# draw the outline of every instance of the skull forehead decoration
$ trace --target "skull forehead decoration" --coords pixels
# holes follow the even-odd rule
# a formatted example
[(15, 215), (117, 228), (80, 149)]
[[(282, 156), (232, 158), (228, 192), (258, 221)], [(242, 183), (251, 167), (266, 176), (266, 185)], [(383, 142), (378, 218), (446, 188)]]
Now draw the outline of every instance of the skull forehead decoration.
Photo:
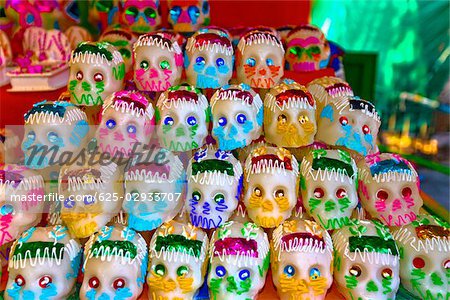
[(209, 243), (208, 238), (205, 232), (195, 227), (174, 221), (169, 221), (157, 229), (150, 242), (150, 261), (148, 270), (147, 281), (149, 288), (148, 298), (153, 299), (177, 299), (186, 298), (191, 299), (203, 283), (204, 277), (206, 273), (207, 263), (207, 251)]
[(68, 87), (71, 97), (71, 102), (77, 105), (94, 106), (98, 106), (103, 104), (105, 98), (114, 92), (122, 89), (125, 75), (125, 64), (121, 54), (114, 46), (106, 42), (84, 42), (79, 44), (75, 50), (73, 50), (69, 64), (70, 66), (70, 73)]
[[(61, 211), (61, 218), (73, 235), (80, 238), (87, 237), (98, 231), (102, 227), (114, 216), (118, 213), (121, 207), (123, 199), (123, 185), (117, 165), (113, 161), (102, 160), (102, 163), (88, 165), (87, 162), (83, 165), (76, 164), (65, 166), (61, 169), (59, 180), (59, 192), (64, 198)], [(107, 194), (112, 195), (109, 197), (118, 197), (116, 198), (108, 198)]]
[(2, 225), (0, 229), (0, 246), (13, 241), (24, 231), (29, 228), (38, 224), (41, 218), (41, 214), (44, 208), (44, 181), (42, 176), (24, 166), (12, 165), (0, 165), (0, 222)]
[(334, 278), (339, 289), (346, 299), (393, 299), (396, 293), (400, 283), (399, 274), (399, 254), (398, 249), (387, 227), (376, 220), (370, 221), (356, 220), (352, 220), (352, 224), (341, 228), (335, 231), (332, 236), (335, 251), (334, 272)]
[(418, 175), (411, 163), (397, 154), (385, 153), (380, 154), (374, 154), (366, 157), (367, 167), (361, 168), (358, 190), (363, 207), (373, 216), (381, 220), (383, 224), (390, 226), (400, 226), (408, 224), (415, 220), (423, 203), (419, 188), (420, 184)]
[(208, 102), (205, 96), (197, 89), (191, 86), (176, 86), (161, 94), (157, 104), (157, 119), (158, 125), (157, 130), (159, 141), (161, 146), (172, 151), (180, 152), (184, 152), (196, 149), (202, 146), (205, 142), (206, 137), (208, 133), (208, 125), (210, 117), (210, 110)]
[(181, 78), (183, 66), (183, 54), (181, 49), (175, 38), (172, 34), (164, 32), (142, 34), (134, 45), (134, 79), (138, 89), (148, 91), (165, 91), (172, 86), (179, 84)]
[(273, 228), (278, 226), (285, 220), (291, 216), (292, 210), (297, 202), (298, 181), (299, 169), (298, 163), (296, 159), (288, 150), (281, 148), (262, 146), (253, 150), (247, 158), (245, 162), (244, 181), (244, 203), (247, 209), (249, 217), (258, 225), (265, 228)]
[(141, 162), (133, 160), (130, 167), (125, 174), (125, 191), (131, 196), (126, 196), (123, 205), (123, 209), (128, 215), (128, 226), (139, 231), (147, 231), (152, 230), (158, 227), (164, 222), (172, 220), (182, 207), (183, 203), (180, 199), (182, 197), (185, 181), (185, 174), (183, 165), (179, 158), (171, 152), (163, 149), (156, 150), (163, 155), (163, 162)]
[(227, 85), (232, 76), (234, 60), (234, 51), (229, 37), (219, 31), (211, 31), (205, 32), (199, 31), (188, 39), (186, 47), (186, 58), (185, 63), (187, 82), (199, 88), (218, 88), (222, 86)]
[(217, 140), (220, 149), (229, 151), (247, 146), (254, 140), (258, 139), (262, 135), (263, 112), (263, 105), (260, 96), (246, 84), (241, 84), (237, 85), (227, 85), (215, 92), (211, 99), (211, 107), (213, 123), (212, 135)]
[(207, 229), (215, 228), (227, 221), (232, 213), (237, 207), (241, 190), (242, 182), (242, 175), (243, 171), (240, 162), (235, 158), (231, 152), (216, 149), (212, 147), (207, 147), (197, 151), (188, 163), (187, 174), (188, 184), (187, 193), (186, 210), (189, 214), (191, 223), (195, 226)]
[(237, 62), (236, 68), (238, 81), (249, 85), (254, 88), (260, 88), (269, 89), (278, 83), (284, 74), (284, 51), (282, 43), (276, 35), (266, 31), (252, 31), (243, 36), (238, 43)]
[(89, 31), (83, 27), (79, 26), (70, 26), (64, 33), (69, 41), (71, 48), (71, 49), (75, 49), (78, 45), (80, 43), (84, 41), (88, 41), (93, 40), (93, 38)]
[(270, 260), (269, 249), (269, 243), (267, 235), (262, 229), (252, 222), (241, 223), (233, 221), (230, 221), (225, 223), (220, 227), (215, 230), (211, 238), (209, 254), (210, 256), (210, 271), (208, 277), (208, 285), (213, 299), (219, 300), (224, 299), (255, 299), (258, 293), (264, 286)]
[(277, 289), (278, 295), (283, 299), (304, 299), (309, 297), (312, 299), (324, 299), (326, 294), (332, 283), (332, 271), (333, 249), (332, 241), (330, 235), (317, 222), (306, 220), (290, 220), (285, 222), (274, 230), (271, 244), (273, 281)]
[(418, 215), (416, 220), (407, 225), (393, 229), (393, 236), (400, 250), (400, 277), (403, 285), (409, 292), (422, 299), (446, 299), (450, 297), (448, 278), (450, 270), (450, 227), (448, 223), (436, 217), (429, 215)]
[(67, 299), (72, 291), (75, 284), (82, 256), (82, 251), (79, 242), (71, 237), (66, 227), (59, 225), (51, 227), (32, 227), (25, 231), (13, 244), (11, 249), (8, 270), (9, 276), (5, 291), (5, 299), (21, 299), (50, 298)]
[(374, 105), (368, 101), (355, 97), (339, 97), (334, 102), (328, 103), (322, 110), (318, 122), (318, 127), (316, 139), (330, 145), (343, 146), (351, 150), (355, 151), (364, 156), (378, 152), (378, 148), (376, 144), (376, 140), (381, 121)]
[(314, 136), (316, 132), (316, 117), (315, 119), (316, 104), (312, 96), (305, 87), (291, 80), (286, 79), (274, 87), (266, 94), (264, 102), (264, 124), (266, 140), (280, 147), (300, 147), (309, 145), (314, 142)]
[(41, 169), (55, 164), (59, 162), (62, 153), (67, 152), (73, 152), (82, 147), (87, 141), (89, 129), (86, 114), (77, 107), (72, 104), (67, 102), (51, 101), (43, 101), (33, 105), (32, 109), (27, 112), (24, 116), (25, 122), (25, 128), (24, 137), (21, 147), (25, 156), (25, 165), (33, 169)]
[(168, 20), (169, 24), (171, 24), (173, 29), (177, 32), (194, 32), (199, 29), (203, 25), (209, 25), (210, 21), (210, 8), (208, 0), (168, 0), (168, 5), (169, 9)]
[(121, 54), (125, 64), (125, 74), (131, 69), (133, 61), (132, 60), (132, 47), (136, 40), (136, 37), (130, 32), (124, 29), (112, 29), (105, 32), (100, 37), (99, 41), (107, 42), (116, 47), (116, 48)]
[(85, 246), (84, 254), (85, 258), (83, 270), (84, 277), (80, 292), (80, 299), (136, 299), (141, 293), (145, 282), (145, 278), (148, 260), (148, 252), (146, 243), (141, 235), (128, 227), (117, 226), (105, 226), (101, 228), (99, 232), (89, 238)]
[(121, 0), (121, 21), (125, 26), (130, 28), (134, 33), (139, 34), (143, 34), (148, 32), (153, 31), (159, 27), (161, 23), (161, 18), (159, 6), (160, 2), (159, 0)]
[(317, 222), (327, 230), (336, 229), (349, 224), (351, 215), (358, 202), (356, 183), (358, 175), (355, 162), (351, 157), (349, 153), (343, 150), (333, 150), (317, 149), (312, 151), (303, 158), (301, 165), (301, 173), (300, 184), (303, 203), (306, 210), (314, 219)]
[(155, 123), (153, 106), (145, 96), (136, 91), (120, 91), (114, 93), (105, 100), (101, 114), (101, 119), (96, 136), (101, 151), (108, 153), (113, 157), (117, 154), (121, 154), (125, 157), (130, 157), (134, 152), (142, 150), (144, 146), (149, 143), (153, 132)]
[(290, 31), (286, 39), (286, 58), (291, 70), (298, 72), (303, 72), (316, 71), (327, 67), (330, 54), (330, 47), (322, 31), (317, 27), (308, 24), (299, 26)]

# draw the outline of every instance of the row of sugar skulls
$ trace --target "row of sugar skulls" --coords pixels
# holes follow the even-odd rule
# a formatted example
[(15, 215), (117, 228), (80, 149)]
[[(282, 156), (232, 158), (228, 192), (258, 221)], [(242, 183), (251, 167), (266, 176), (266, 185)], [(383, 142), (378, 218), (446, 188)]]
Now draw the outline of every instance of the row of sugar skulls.
[(149, 284), (147, 299), (192, 299), (206, 279), (211, 299), (255, 299), (266, 283), (267, 271), (271, 265), (273, 283), (281, 299), (324, 299), (334, 279), (341, 294), (347, 299), (395, 299), (400, 283), (413, 295), (422, 299), (447, 299), (449, 295), (450, 244), (448, 223), (427, 215), (421, 215), (413, 223), (393, 229), (392, 234), (381, 222), (353, 219), (351, 223), (335, 231), (332, 236), (315, 222), (308, 220), (288, 220), (275, 229), (270, 240), (265, 232), (254, 223), (231, 221), (225, 223), (214, 231), (210, 239), (202, 229), (176, 221), (170, 221), (163, 224), (156, 230), (148, 247), (141, 235), (128, 227), (119, 225), (102, 227), (99, 232), (91, 236), (84, 247), (84, 255), (80, 244), (64, 226), (58, 225), (51, 227), (33, 227), (24, 232), (13, 245), (8, 266), (9, 275), (4, 299), (66, 299), (73, 293), (78, 270), (82, 266), (83, 280), (79, 293), (80, 299), (137, 299), (142, 292), (144, 283)]

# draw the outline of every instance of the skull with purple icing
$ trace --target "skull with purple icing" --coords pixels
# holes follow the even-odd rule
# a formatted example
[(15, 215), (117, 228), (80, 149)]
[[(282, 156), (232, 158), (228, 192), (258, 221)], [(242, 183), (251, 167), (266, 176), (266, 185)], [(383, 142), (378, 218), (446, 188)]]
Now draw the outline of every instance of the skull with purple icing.
[(143, 34), (155, 30), (161, 23), (161, 19), (159, 5), (160, 0), (120, 0), (121, 4), (121, 20), (122, 24), (131, 29), (134, 33), (139, 34)]
[(423, 203), (419, 188), (420, 184), (418, 175), (411, 163), (397, 154), (384, 153), (367, 156), (366, 159), (367, 167), (361, 168), (358, 190), (361, 200), (362, 206), (370, 213), (372, 217), (378, 218), (384, 224), (388, 226), (400, 226), (408, 224), (415, 220)]
[(219, 149), (229, 151), (247, 146), (254, 140), (258, 139), (262, 135), (263, 112), (263, 105), (260, 96), (256, 93), (246, 84), (240, 84), (238, 85), (229, 85), (223, 87), (215, 92), (210, 101), (213, 123), (212, 135), (218, 142)]
[(131, 70), (133, 64), (132, 51), (133, 44), (135, 43), (136, 39), (135, 35), (128, 31), (128, 30), (117, 28), (115, 29), (111, 29), (106, 31), (100, 36), (99, 41), (103, 42), (107, 42), (116, 47), (116, 48), (121, 54), (125, 64), (125, 73)]
[(255, 299), (264, 286), (270, 260), (269, 248), (269, 243), (267, 235), (262, 228), (251, 222), (242, 223), (230, 221), (225, 223), (214, 231), (213, 236), (211, 237), (209, 254), (210, 256), (210, 269), (208, 277), (208, 286), (213, 300), (237, 299), (241, 300), (248, 299)]
[(327, 231), (322, 228), (318, 223), (308, 220), (288, 220), (274, 230), (271, 245), (272, 265), (271, 263), (273, 281), (281, 300), (304, 299), (323, 300), (332, 283), (333, 279), (332, 267), (333, 263), (333, 247), (331, 238)]
[(178, 32), (194, 32), (199, 29), (203, 25), (209, 25), (210, 21), (209, 13), (210, 14), (209, 0), (168, 0), (168, 5), (169, 9), (168, 20), (169, 24), (171, 24), (173, 29)]

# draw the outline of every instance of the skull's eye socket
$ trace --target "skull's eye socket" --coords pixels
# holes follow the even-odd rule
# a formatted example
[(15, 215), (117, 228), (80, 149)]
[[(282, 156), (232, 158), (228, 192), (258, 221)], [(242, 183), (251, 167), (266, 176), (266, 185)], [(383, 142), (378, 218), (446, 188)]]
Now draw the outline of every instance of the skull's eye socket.
[(54, 132), (49, 132), (47, 135), (47, 137), (48, 141), (54, 144), (58, 142), (59, 138), (58, 134)]
[(287, 119), (286, 115), (282, 114), (277, 117), (278, 122), (286, 123)]
[(172, 117), (168, 116), (164, 119), (164, 125), (172, 126), (174, 123), (174, 119)]
[(246, 61), (246, 65), (251, 66), (249, 67), (254, 67), (256, 64), (256, 60), (253, 58), (248, 58)]
[(299, 120), (300, 124), (304, 124), (309, 121), (309, 120), (308, 116), (305, 116), (303, 115), (299, 117)]
[(388, 198), (388, 192), (384, 190), (379, 190), (376, 195), (377, 199), (383, 201), (387, 200)]
[(108, 129), (112, 129), (115, 128), (116, 124), (116, 121), (114, 119), (110, 119), (106, 121), (106, 126)]
[(159, 264), (154, 267), (154, 271), (157, 275), (162, 276), (164, 276), (166, 273), (166, 268), (163, 264)]
[(218, 277), (220, 277), (220, 278), (225, 276), (227, 272), (225, 268), (226, 267), (224, 267), (220, 265), (216, 267), (215, 272)]
[(84, 204), (87, 205), (92, 205), (95, 201), (95, 197), (92, 195), (85, 195), (83, 199)]
[(137, 8), (133, 6), (129, 7), (128, 7), (125, 12), (126, 15), (131, 17), (136, 18), (139, 12)]
[(187, 266), (180, 266), (177, 270), (177, 274), (179, 277), (187, 275), (189, 271), (189, 267)]
[(12, 214), (14, 211), (14, 207), (12, 205), (8, 204), (4, 204), (4, 205), (0, 207), (0, 215), (4, 216), (7, 215)]
[(193, 126), (197, 124), (197, 121), (195, 117), (193, 116), (189, 116), (186, 120), (187, 124), (191, 126)]
[(266, 59), (266, 65), (269, 66), (273, 66), (274, 64), (273, 60), (271, 58), (267, 58), (269, 59)]
[(99, 279), (96, 277), (91, 277), (88, 282), (88, 284), (90, 288), (94, 288), (95, 289), (99, 287), (100, 283)]
[(206, 0), (204, 3), (203, 1), (202, 10), (203, 14), (207, 14), (209, 10), (209, 4)]
[(289, 50), (290, 54), (294, 55), (292, 56), (297, 56), (302, 53), (303, 49), (297, 46), (293, 47), (292, 46)]
[(412, 262), (414, 267), (418, 269), (421, 269), (425, 267), (425, 262), (423, 258), (419, 257), (415, 257)]
[(340, 122), (342, 126), (346, 126), (348, 123), (348, 118), (344, 116), (343, 116), (339, 118), (339, 122)]
[(313, 193), (315, 198), (320, 199), (324, 196), (324, 192), (322, 188), (317, 188), (313, 191), (315, 192)]
[(138, 131), (137, 130), (136, 126), (132, 125), (129, 125), (127, 128), (127, 132), (130, 134), (134, 134)]
[(225, 198), (223, 194), (219, 193), (214, 196), (214, 200), (216, 203), (221, 204), (225, 202)]
[(199, 56), (199, 57), (196, 58), (196, 64), (199, 65), (203, 65), (205, 64), (205, 60), (204, 57)]
[(175, 6), (171, 8), (170, 11), (171, 18), (177, 20), (181, 13), (181, 7), (179, 6)]
[(166, 60), (164, 60), (159, 63), (161, 64), (159, 64), (161, 69), (165, 70), (170, 69), (170, 63)]
[(224, 65), (225, 63), (224, 59), (222, 58), (218, 58), (216, 61), (216, 65), (219, 67)]
[(382, 277), (386, 279), (391, 278), (392, 278), (393, 274), (393, 271), (389, 268), (384, 268), (381, 273)]
[(15, 281), (16, 285), (20, 286), (24, 286), (26, 282), (23, 276), (21, 275), (17, 275), (15, 279), (14, 278), (14, 283)]
[(101, 73), (95, 73), (94, 76), (94, 80), (95, 82), (99, 82), (103, 81), (104, 77), (103, 79), (103, 74)]
[(283, 273), (287, 275), (289, 277), (291, 277), (295, 275), (296, 271), (294, 266), (290, 265), (286, 265), (284, 269), (283, 268)]
[(38, 283), (41, 288), (46, 288), (48, 287), (51, 282), (52, 284), (52, 278), (50, 276), (46, 275), (40, 278)]
[(82, 71), (78, 71), (76, 74), (76, 79), (80, 81), (83, 79), (83, 72)]
[(116, 290), (122, 288), (124, 288), (126, 284), (125, 280), (123, 278), (119, 278), (115, 280), (114, 280), (113, 284), (113, 288)]
[(349, 269), (349, 273), (351, 276), (358, 277), (360, 276), (362, 272), (360, 267), (358, 265), (354, 265)]
[(345, 189), (341, 188), (337, 190), (336, 193), (336, 197), (340, 199), (341, 199), (347, 196), (347, 193)]
[(200, 11), (198, 7), (194, 6), (190, 6), (188, 9), (188, 13), (191, 19), (192, 20), (196, 20), (200, 15)]
[(366, 134), (370, 134), (370, 128), (366, 125), (365, 124), (362, 128), (363, 133), (366, 135)]
[(448, 269), (446, 270), (450, 269), (450, 260), (446, 260), (443, 265), (445, 269)]
[(408, 198), (412, 195), (412, 191), (411, 188), (407, 187), (406, 187), (402, 189), (402, 194), (403, 198)]
[(257, 188), (254, 188), (253, 192), (257, 197), (261, 197), (262, 196), (262, 192), (260, 188), (256, 187)]
[(276, 189), (275, 196), (276, 197), (284, 197), (285, 195), (285, 191), (282, 189), (278, 189), (277, 191)]
[(201, 195), (198, 191), (194, 191), (192, 194), (192, 199), (195, 201), (200, 201), (201, 197)]
[(147, 70), (149, 66), (149, 65), (148, 61), (144, 60), (140, 62), (140, 68), (145, 69), (143, 70)]
[(318, 279), (321, 275), (320, 270), (317, 268), (311, 268), (310, 271), (309, 275), (312, 280), (314, 280)]
[(219, 117), (218, 124), (221, 126), (225, 126), (227, 123), (227, 119), (225, 117), (221, 117), (220, 119)]
[(146, 8), (144, 11), (144, 13), (147, 19), (152, 20), (150, 19), (155, 19), (156, 17), (156, 11), (154, 9), (150, 8)]
[(236, 119), (239, 124), (243, 124), (245, 123), (247, 119), (246, 115), (241, 113), (242, 114), (238, 114), (236, 117)]
[(27, 136), (29, 138), (27, 139), (34, 140), (36, 136), (36, 135), (34, 131), (30, 131)]
[(241, 280), (243, 281), (249, 278), (250, 276), (250, 271), (246, 269), (244, 269), (240, 271), (238, 275), (240, 279)]

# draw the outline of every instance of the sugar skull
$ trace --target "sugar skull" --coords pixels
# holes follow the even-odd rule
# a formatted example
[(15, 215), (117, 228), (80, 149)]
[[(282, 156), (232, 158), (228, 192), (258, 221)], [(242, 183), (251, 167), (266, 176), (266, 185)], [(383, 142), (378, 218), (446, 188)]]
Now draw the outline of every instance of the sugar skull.
[(358, 190), (362, 205), (374, 218), (378, 218), (384, 224), (388, 226), (399, 226), (406, 225), (414, 221), (423, 203), (420, 193), (420, 184), (418, 175), (411, 163), (397, 154), (386, 153), (378, 154), (380, 153), (366, 157), (367, 168), (362, 167), (360, 172)]
[(181, 49), (173, 35), (162, 32), (157, 33), (149, 33), (140, 36), (138, 40), (134, 45), (134, 80), (139, 90), (150, 91), (165, 91), (170, 87), (179, 84), (181, 78), (183, 67), (183, 54)]
[(42, 169), (62, 162), (64, 153), (74, 153), (85, 145), (88, 139), (89, 128), (86, 114), (73, 104), (67, 102), (51, 101), (43, 101), (33, 105), (32, 109), (27, 112), (24, 116), (25, 122), (24, 136), (21, 147), (24, 153), (25, 158), (24, 163), (27, 167), (34, 169)]
[(301, 170), (300, 187), (304, 207), (309, 214), (323, 227), (328, 230), (336, 229), (348, 224), (352, 213), (358, 203), (357, 185), (357, 168), (355, 162), (351, 157), (349, 153), (343, 150), (332, 150), (318, 149), (312, 151), (303, 158), (300, 169)]
[(399, 254), (398, 249), (387, 227), (376, 221), (366, 221), (353, 219), (351, 225), (338, 229), (332, 234), (332, 238), (335, 250), (334, 257), (334, 279), (340, 292), (347, 300), (360, 299), (372, 299), (383, 300), (394, 299), (400, 283), (399, 272)]
[(284, 50), (281, 42), (276, 35), (269, 32), (256, 31), (252, 31), (243, 36), (240, 40), (237, 47), (238, 50), (236, 56), (237, 61), (236, 68), (238, 81), (249, 85), (253, 88), (260, 88), (267, 89), (271, 88), (278, 83), (284, 74)]
[(141, 235), (128, 227), (117, 225), (115, 226), (105, 226), (97, 233), (89, 238), (85, 246), (84, 254), (85, 258), (83, 270), (84, 276), (83, 282), (80, 291), (80, 299), (85, 300), (92, 300), (99, 299), (103, 300), (116, 299), (137, 299), (142, 292), (145, 279), (148, 260), (148, 252), (146, 243)]
[(137, 91), (119, 91), (114, 93), (105, 100), (101, 114), (101, 120), (96, 133), (96, 137), (100, 150), (105, 153), (109, 153), (113, 157), (117, 155), (122, 155), (125, 157), (130, 157), (136, 152), (142, 150), (145, 145), (149, 144), (154, 128), (155, 123), (153, 106), (147, 98)]
[(332, 283), (333, 279), (332, 267), (333, 263), (333, 247), (331, 238), (327, 231), (322, 228), (318, 223), (308, 220), (290, 220), (285, 222), (274, 230), (271, 243), (272, 265), (271, 263), (273, 281), (281, 300), (306, 299), (323, 300)]
[(159, 27), (161, 23), (161, 18), (159, 6), (159, 0), (121, 0), (121, 20), (122, 24), (131, 29), (134, 33), (139, 34), (143, 34), (148, 32), (153, 31)]
[(122, 89), (125, 75), (125, 65), (121, 53), (113, 46), (106, 42), (84, 42), (79, 44), (73, 52), (69, 63), (70, 67), (70, 71), (68, 87), (71, 97), (71, 102), (77, 105), (94, 106), (102, 105), (106, 97), (114, 92)]
[(376, 140), (381, 122), (374, 105), (368, 101), (355, 97), (339, 97), (334, 101), (326, 105), (322, 110), (318, 119), (318, 127), (316, 136), (316, 140), (321, 141), (329, 145), (339, 146), (343, 146), (364, 156), (378, 152), (378, 148), (376, 144)]
[(253, 150), (247, 158), (245, 162), (244, 179), (244, 201), (249, 217), (259, 226), (266, 228), (273, 228), (278, 226), (285, 220), (291, 216), (292, 210), (297, 202), (298, 182), (299, 168), (297, 160), (288, 150), (281, 148), (262, 146)]
[(264, 286), (270, 260), (269, 249), (269, 243), (267, 235), (262, 228), (251, 222), (241, 223), (232, 221), (228, 221), (214, 231), (210, 244), (210, 270), (208, 276), (208, 285), (212, 300), (220, 300), (231, 299), (242, 300), (255, 299)]
[(24, 231), (29, 228), (38, 224), (41, 219), (41, 216), (44, 209), (44, 181), (42, 176), (24, 166), (14, 165), (0, 165), (0, 235), (0, 246), (13, 241)]
[(191, 86), (175, 86), (162, 93), (157, 103), (157, 132), (159, 140), (161, 146), (171, 151), (184, 152), (196, 149), (203, 145), (208, 134), (208, 125), (210, 117), (210, 110), (208, 102), (205, 96), (197, 89)]
[(118, 28), (116, 29), (112, 29), (105, 32), (100, 36), (99, 41), (102, 42), (107, 42), (114, 46), (121, 54), (124, 61), (125, 67), (125, 73), (128, 73), (131, 69), (133, 64), (132, 51), (133, 44), (134, 44), (136, 40), (136, 36), (127, 30)]
[(308, 24), (299, 26), (290, 31), (286, 39), (286, 60), (289, 65), (289, 69), (298, 72), (305, 72), (316, 71), (327, 67), (330, 55), (330, 48), (323, 32), (317, 27)]
[(316, 130), (316, 120), (315, 116), (316, 106), (315, 100), (305, 87), (291, 80), (285, 79), (283, 82), (275, 86), (266, 94), (264, 102), (264, 122), (265, 136), (267, 141), (281, 147), (300, 147), (309, 145), (313, 143)]
[(216, 149), (210, 146), (198, 150), (190, 161), (187, 170), (187, 178), (188, 182), (187, 189), (186, 212), (189, 214), (191, 223), (195, 226), (207, 229), (215, 228), (227, 221), (232, 213), (236, 208), (238, 203), (242, 184), (242, 167), (239, 161), (235, 158), (231, 152)]
[(393, 236), (400, 250), (400, 276), (402, 284), (408, 291), (421, 299), (450, 299), (450, 293), (449, 281), (450, 273), (450, 227), (448, 223), (436, 217), (429, 215), (418, 215), (416, 220), (407, 225), (393, 229)]
[(258, 139), (262, 135), (263, 112), (263, 104), (259, 94), (255, 93), (247, 84), (240, 84), (238, 85), (227, 85), (215, 92), (211, 99), (211, 107), (213, 123), (212, 135), (218, 141), (218, 145), (221, 150), (231, 151), (248, 145), (254, 140)]
[(71, 236), (66, 227), (59, 225), (51, 227), (31, 227), (20, 236), (14, 243), (11, 249), (8, 267), (9, 276), (4, 295), (5, 299), (68, 299), (74, 293), (76, 280), (78, 273), (82, 257), (82, 251), (81, 246), (78, 241)]
[(182, 163), (178, 157), (169, 151), (164, 149), (155, 149), (159, 159), (148, 161), (140, 161), (134, 157), (130, 166), (125, 174), (125, 200), (123, 203), (123, 211), (128, 214), (128, 226), (133, 229), (139, 231), (147, 231), (152, 230), (158, 227), (163, 223), (172, 220), (180, 211), (183, 205), (184, 195), (185, 173)]
[(171, 24), (173, 29), (178, 32), (194, 32), (199, 29), (203, 25), (209, 25), (210, 21), (209, 12), (210, 14), (210, 9), (208, 0), (191, 0), (187, 1), (183, 0), (168, 0), (168, 5), (169, 9), (168, 20), (169, 24)]
[(175, 221), (171, 221), (164, 224), (157, 229), (150, 242), (150, 260), (148, 269), (147, 282), (149, 287), (148, 298), (154, 300), (166, 299), (170, 300), (183, 299), (192, 299), (197, 290), (202, 286), (206, 274), (207, 264), (208, 236), (200, 229), (181, 223)]
[(186, 47), (186, 55), (184, 65), (185, 63), (187, 82), (199, 88), (218, 88), (222, 86), (227, 85), (232, 76), (234, 60), (234, 52), (233, 47), (229, 38), (226, 34), (219, 31), (211, 32), (203, 32), (199, 31), (188, 39)]
[(113, 162), (102, 158), (101, 163), (99, 157), (94, 157), (93, 162), (76, 163), (63, 167), (60, 172), (59, 185), (59, 194), (63, 196), (64, 200), (61, 209), (61, 218), (73, 235), (79, 238), (83, 238), (88, 237), (105, 225), (118, 213), (122, 205), (123, 197), (123, 184), (118, 166)]

